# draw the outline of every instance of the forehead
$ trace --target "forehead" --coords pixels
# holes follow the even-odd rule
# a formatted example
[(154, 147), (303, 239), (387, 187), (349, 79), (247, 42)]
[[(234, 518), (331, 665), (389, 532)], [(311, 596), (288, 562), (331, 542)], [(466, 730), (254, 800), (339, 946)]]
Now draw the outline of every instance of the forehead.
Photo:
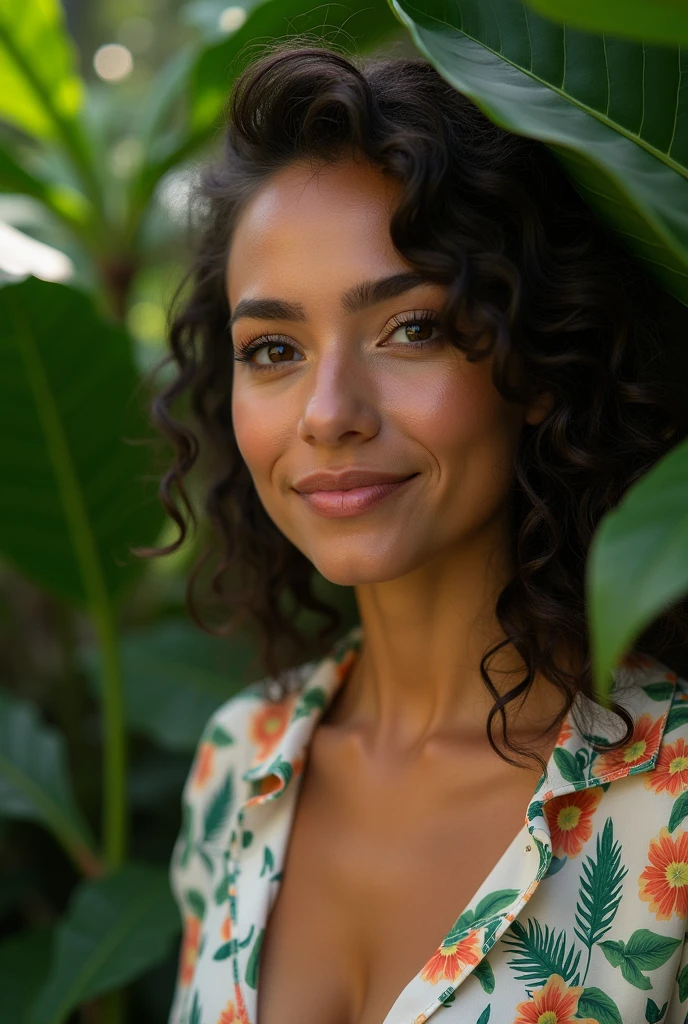
[(398, 272), (409, 267), (395, 250), (389, 234), (389, 221), (401, 188), (399, 183), (385, 176), (376, 168), (362, 162), (342, 161), (328, 165), (294, 164), (274, 174), (251, 199), (239, 217), (233, 235), (227, 267), (227, 291), (231, 308), (241, 298), (257, 295), (279, 295), (316, 283), (321, 291), (331, 287), (344, 288), (349, 281), (379, 276), (381, 271)]

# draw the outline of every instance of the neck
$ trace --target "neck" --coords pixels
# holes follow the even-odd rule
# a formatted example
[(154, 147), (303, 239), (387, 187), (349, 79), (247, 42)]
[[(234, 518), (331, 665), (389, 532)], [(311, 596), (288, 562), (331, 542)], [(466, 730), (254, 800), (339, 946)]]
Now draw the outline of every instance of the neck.
[[(396, 580), (357, 586), (356, 596), (364, 637), (362, 649), (328, 719), (366, 733), (372, 746), (407, 750), (418, 749), (432, 739), (452, 737), (467, 742), (487, 742), (485, 730), (488, 712), (495, 701), (482, 680), (480, 662), (487, 649), (505, 638), (495, 612), (496, 599), (513, 572), (505, 524), (497, 524), (458, 550), (447, 551), (430, 563)], [(562, 694), (537, 675), (525, 700), (517, 699), (509, 709), (511, 735), (522, 742), (540, 735), (563, 706)], [(507, 692), (521, 680), (526, 669), (512, 646), (508, 645), (490, 660), (489, 675), (500, 695)]]

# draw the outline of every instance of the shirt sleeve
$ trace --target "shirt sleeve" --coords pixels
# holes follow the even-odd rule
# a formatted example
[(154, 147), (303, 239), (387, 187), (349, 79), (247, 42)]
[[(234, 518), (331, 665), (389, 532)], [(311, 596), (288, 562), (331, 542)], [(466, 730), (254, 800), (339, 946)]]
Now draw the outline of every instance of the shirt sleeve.
[(678, 966), (666, 1017), (662, 1024), (686, 1024), (688, 1020), (688, 945), (688, 933), (684, 938), (680, 961)]
[(175, 986), (167, 1024), (180, 1024), (187, 1019), (187, 1004), (201, 944), (204, 918), (214, 896), (217, 880), (213, 880), (213, 856), (227, 841), (235, 799), (234, 779), (236, 774), (237, 744), (233, 730), (227, 727), (228, 718), (231, 726), (233, 699), (213, 713), (207, 723), (195, 751), (182, 792), (181, 803), (181, 826), (172, 851), (169, 869), (170, 886), (181, 917), (182, 935)]

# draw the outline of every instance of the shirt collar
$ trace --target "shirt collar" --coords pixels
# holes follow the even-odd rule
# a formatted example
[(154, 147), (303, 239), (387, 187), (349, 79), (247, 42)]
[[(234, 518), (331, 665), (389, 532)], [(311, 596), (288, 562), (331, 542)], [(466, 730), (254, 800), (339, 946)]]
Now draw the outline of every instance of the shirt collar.
[[(632, 654), (615, 670), (612, 691), (613, 698), (628, 711), (634, 722), (633, 735), (623, 747), (610, 751), (599, 750), (599, 745), (609, 744), (624, 733), (619, 718), (579, 692), (563, 723), (545, 773), (540, 779), (526, 817), (533, 833), (544, 802), (574, 791), (605, 784), (625, 776), (654, 769), (676, 686), (676, 675), (655, 659), (642, 654)], [(314, 730), (354, 662), (363, 640), (362, 626), (356, 625), (337, 641), (323, 659), (317, 663), (298, 692), (288, 695), (282, 708), (286, 720), (278, 742), (244, 772), (242, 778), (254, 784), (253, 803), (278, 797), (301, 767)]]
[(294, 694), (289, 694), (284, 700), (289, 718), (277, 744), (269, 749), (265, 756), (254, 762), (242, 775), (244, 780), (258, 783), (274, 774), (282, 784), (275, 790), (270, 792), (271, 797), (278, 794), (289, 782), (307, 749), (316, 726), (333, 699), (356, 657), (363, 638), (362, 626), (356, 625), (341, 637), (307, 677), (305, 684)]

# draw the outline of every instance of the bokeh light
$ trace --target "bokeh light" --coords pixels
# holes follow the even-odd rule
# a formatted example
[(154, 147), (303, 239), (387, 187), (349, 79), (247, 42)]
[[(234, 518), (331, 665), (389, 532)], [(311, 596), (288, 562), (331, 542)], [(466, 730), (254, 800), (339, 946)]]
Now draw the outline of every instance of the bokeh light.
[(137, 339), (148, 344), (154, 344), (159, 343), (164, 339), (166, 331), (166, 312), (160, 304), (150, 301), (139, 301), (132, 306), (127, 315), (127, 325)]
[(46, 281), (55, 282), (66, 282), (74, 275), (74, 266), (70, 258), (64, 253), (23, 233), (9, 224), (0, 223), (0, 277), (5, 276), (11, 279), (32, 275)]
[(218, 20), (218, 26), (221, 31), (226, 32), (232, 32), (237, 30), (245, 23), (247, 16), (245, 9), (239, 6), (230, 6), (221, 11)]
[(131, 51), (120, 43), (110, 43), (102, 46), (96, 51), (93, 60), (93, 65), (97, 75), (106, 82), (117, 82), (123, 80), (132, 72), (134, 63)]

